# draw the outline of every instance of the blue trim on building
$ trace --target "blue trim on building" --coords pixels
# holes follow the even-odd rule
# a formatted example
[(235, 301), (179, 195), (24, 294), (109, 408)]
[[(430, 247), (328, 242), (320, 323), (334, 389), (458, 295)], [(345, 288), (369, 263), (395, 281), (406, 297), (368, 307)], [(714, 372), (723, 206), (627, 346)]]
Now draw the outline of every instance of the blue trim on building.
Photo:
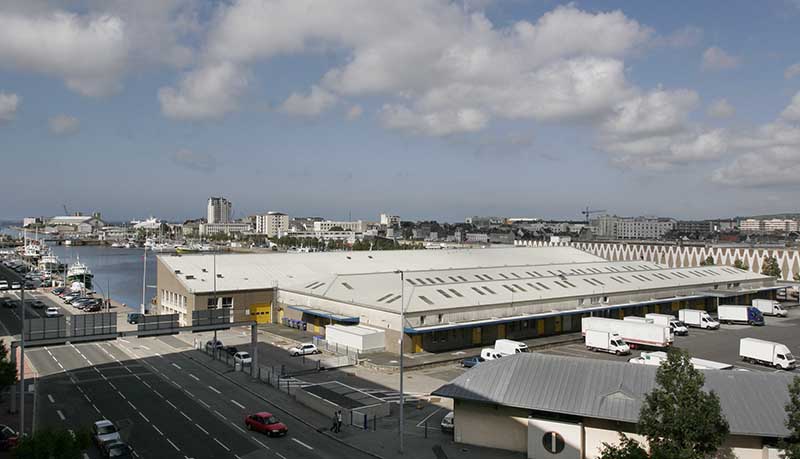
[(324, 318), (341, 323), (346, 323), (357, 324), (361, 321), (359, 317), (349, 317), (322, 310), (309, 308), (305, 308), (296, 306), (286, 306), (290, 309), (294, 310), (299, 311), (306, 314)]

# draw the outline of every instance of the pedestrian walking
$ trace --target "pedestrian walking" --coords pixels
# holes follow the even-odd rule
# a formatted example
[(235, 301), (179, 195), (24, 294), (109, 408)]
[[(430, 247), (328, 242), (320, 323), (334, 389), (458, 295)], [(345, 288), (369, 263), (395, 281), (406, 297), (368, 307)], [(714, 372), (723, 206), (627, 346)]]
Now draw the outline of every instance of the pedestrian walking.
[(337, 432), (339, 432), (341, 431), (342, 421), (342, 413), (340, 409), (338, 412), (337, 410)]
[(337, 412), (334, 412), (332, 416), (332, 425), (330, 429), (332, 432), (336, 433), (337, 431), (338, 420), (337, 416)]

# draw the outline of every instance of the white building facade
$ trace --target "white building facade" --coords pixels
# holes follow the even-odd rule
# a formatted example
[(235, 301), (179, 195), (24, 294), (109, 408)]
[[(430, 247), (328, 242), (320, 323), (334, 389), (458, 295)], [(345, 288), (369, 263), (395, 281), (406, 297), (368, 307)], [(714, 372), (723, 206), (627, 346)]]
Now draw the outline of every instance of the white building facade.
[(360, 220), (356, 221), (334, 221), (327, 220), (321, 221), (314, 222), (314, 232), (326, 231), (330, 231), (331, 228), (340, 228), (344, 231), (350, 231), (358, 233), (364, 233), (367, 228), (366, 222)]
[(256, 233), (266, 235), (271, 238), (274, 237), (279, 237), (289, 230), (289, 216), (279, 212), (268, 212), (267, 214), (257, 215), (255, 217), (255, 229)]
[(208, 236), (221, 233), (227, 234), (236, 233), (246, 233), (252, 231), (252, 226), (248, 223), (220, 223), (208, 224), (199, 224), (199, 231), (201, 236)]
[(210, 197), (208, 201), (207, 210), (207, 224), (228, 223), (231, 221), (231, 213), (232, 205), (230, 201), (223, 197)]

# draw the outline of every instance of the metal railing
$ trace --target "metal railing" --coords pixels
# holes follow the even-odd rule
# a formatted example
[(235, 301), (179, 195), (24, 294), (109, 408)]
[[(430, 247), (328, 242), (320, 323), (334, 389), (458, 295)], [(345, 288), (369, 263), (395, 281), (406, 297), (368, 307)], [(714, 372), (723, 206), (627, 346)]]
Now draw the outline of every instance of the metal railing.
[(321, 337), (319, 336), (315, 336), (311, 339), (313, 343), (318, 349), (353, 358), (357, 361), (360, 359), (361, 353), (359, 350), (339, 343), (330, 343)]

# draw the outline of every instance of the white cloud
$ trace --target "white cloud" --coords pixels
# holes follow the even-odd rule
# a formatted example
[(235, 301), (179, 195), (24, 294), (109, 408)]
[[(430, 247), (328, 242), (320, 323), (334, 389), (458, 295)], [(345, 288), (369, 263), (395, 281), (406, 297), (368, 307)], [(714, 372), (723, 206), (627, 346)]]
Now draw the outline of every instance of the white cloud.
[(683, 128), (688, 113), (697, 104), (698, 98), (696, 92), (685, 90), (667, 91), (659, 89), (638, 97), (632, 98), (618, 104), (604, 123), (602, 127), (605, 133), (618, 136), (639, 137), (673, 133)]
[(182, 149), (170, 155), (170, 158), (173, 163), (177, 165), (191, 170), (208, 173), (215, 171), (217, 167), (217, 162), (215, 157), (208, 154), (194, 152), (187, 149)]
[(800, 76), (800, 63), (796, 63), (792, 65), (791, 65), (785, 70), (784, 75), (785, 79), (791, 79)]
[(488, 121), (488, 117), (482, 111), (472, 108), (464, 108), (453, 110), (422, 113), (412, 111), (405, 106), (385, 105), (380, 112), (384, 125), (390, 128), (405, 130), (411, 132), (436, 136), (444, 136), (452, 134), (478, 131), (484, 128)]
[(702, 62), (702, 68), (705, 70), (725, 70), (737, 67), (741, 61), (739, 57), (731, 55), (719, 47), (713, 46), (704, 51)]
[(56, 135), (67, 135), (72, 134), (78, 131), (80, 126), (79, 120), (75, 117), (62, 114), (49, 119), (49, 128), (51, 132)]
[(171, 87), (161, 88), (158, 95), (162, 111), (167, 117), (184, 120), (218, 118), (237, 109), (239, 97), (247, 87), (248, 81), (248, 73), (230, 62), (222, 62), (215, 65), (198, 69), (184, 76), (177, 90)]
[(290, 115), (297, 116), (317, 116), (335, 104), (337, 99), (335, 95), (317, 85), (313, 85), (308, 95), (293, 93), (285, 100), (281, 106), (281, 111)]
[(800, 90), (794, 96), (791, 102), (781, 114), (781, 118), (785, 120), (791, 121), (800, 122)]
[(724, 98), (717, 100), (710, 104), (707, 110), (707, 115), (714, 118), (727, 118), (731, 117), (735, 115), (735, 108)]
[(20, 101), (20, 97), (15, 94), (11, 93), (0, 92), (0, 124), (11, 121), (15, 118)]
[(361, 117), (363, 113), (363, 108), (359, 105), (353, 105), (348, 109), (347, 114), (347, 119), (352, 121)]

